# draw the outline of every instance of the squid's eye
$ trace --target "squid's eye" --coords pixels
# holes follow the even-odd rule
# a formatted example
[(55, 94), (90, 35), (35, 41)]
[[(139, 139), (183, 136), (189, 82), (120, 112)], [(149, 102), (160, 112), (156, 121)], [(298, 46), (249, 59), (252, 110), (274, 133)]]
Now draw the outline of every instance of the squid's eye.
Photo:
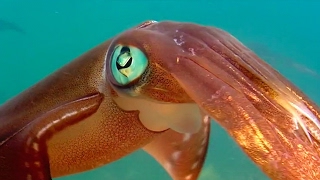
[(111, 69), (111, 73), (114, 79), (118, 85), (123, 86), (128, 84), (140, 77), (144, 72), (146, 69), (148, 64), (148, 60), (144, 53), (139, 49), (135, 47), (131, 46), (127, 46), (119, 45), (115, 47), (111, 57), (111, 61), (110, 63)]

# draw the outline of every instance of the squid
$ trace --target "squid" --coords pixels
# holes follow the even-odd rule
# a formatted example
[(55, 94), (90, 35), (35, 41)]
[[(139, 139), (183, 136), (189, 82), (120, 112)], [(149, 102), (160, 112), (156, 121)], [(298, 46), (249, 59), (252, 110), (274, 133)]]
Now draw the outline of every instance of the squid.
[(207, 154), (210, 130), (210, 121), (213, 120), (223, 127), (248, 156), (266, 175), (275, 180), (320, 179), (320, 136), (319, 107), (294, 85), (234, 37), (222, 29), (195, 24), (169, 21), (158, 22), (154, 21), (147, 21), (97, 46), (2, 105), (0, 109), (0, 180), (49, 180), (53, 178), (78, 173), (111, 163), (139, 149), (143, 149), (162, 165), (162, 166), (174, 180), (194, 180), (198, 178)]

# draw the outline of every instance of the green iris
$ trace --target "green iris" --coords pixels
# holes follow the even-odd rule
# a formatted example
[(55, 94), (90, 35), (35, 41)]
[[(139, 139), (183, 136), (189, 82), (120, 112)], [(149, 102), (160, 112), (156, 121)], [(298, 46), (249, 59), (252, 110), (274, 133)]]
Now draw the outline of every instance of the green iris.
[(111, 57), (111, 71), (114, 78), (116, 82), (120, 85), (126, 85), (130, 83), (141, 76), (144, 72), (145, 71), (148, 64), (148, 60), (144, 53), (139, 49), (135, 47), (131, 46), (125, 46), (119, 45), (117, 46), (116, 46)]

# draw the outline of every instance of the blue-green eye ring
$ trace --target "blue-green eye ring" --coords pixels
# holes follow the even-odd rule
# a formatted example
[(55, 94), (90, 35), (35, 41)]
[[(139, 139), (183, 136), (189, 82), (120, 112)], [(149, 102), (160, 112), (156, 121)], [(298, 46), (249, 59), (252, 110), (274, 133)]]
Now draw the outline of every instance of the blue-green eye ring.
[(139, 49), (135, 47), (131, 46), (127, 46), (119, 45), (115, 47), (111, 57), (111, 64), (110, 62), (111, 69), (111, 73), (114, 79), (118, 85), (123, 86), (127, 85), (137, 79), (144, 73), (146, 69), (148, 64), (148, 60), (144, 53)]

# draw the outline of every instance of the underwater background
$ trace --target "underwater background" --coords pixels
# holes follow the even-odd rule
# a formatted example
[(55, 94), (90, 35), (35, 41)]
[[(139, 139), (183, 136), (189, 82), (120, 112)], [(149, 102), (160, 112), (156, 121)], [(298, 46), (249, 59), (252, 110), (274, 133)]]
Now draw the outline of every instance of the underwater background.
[[(227, 31), (236, 37), (298, 86), (318, 104), (320, 104), (319, 88), (320, 72), (320, 0), (314, 0), (253, 0), (219, 0), (162, 0), (155, 1), (149, 0), (58, 0), (0, 0), (0, 104), (29, 87), (91, 48), (131, 27), (136, 25), (146, 20), (171, 20), (197, 23), (219, 27)], [(216, 123), (212, 123), (211, 136), (207, 159), (200, 177), (201, 180), (264, 180), (268, 179), (244, 154), (227, 134)], [(84, 180), (89, 179), (102, 180), (107, 179), (120, 180), (169, 180), (170, 178), (160, 165), (147, 154), (142, 151), (138, 151), (112, 164), (83, 173), (55, 179), (58, 180)]]

